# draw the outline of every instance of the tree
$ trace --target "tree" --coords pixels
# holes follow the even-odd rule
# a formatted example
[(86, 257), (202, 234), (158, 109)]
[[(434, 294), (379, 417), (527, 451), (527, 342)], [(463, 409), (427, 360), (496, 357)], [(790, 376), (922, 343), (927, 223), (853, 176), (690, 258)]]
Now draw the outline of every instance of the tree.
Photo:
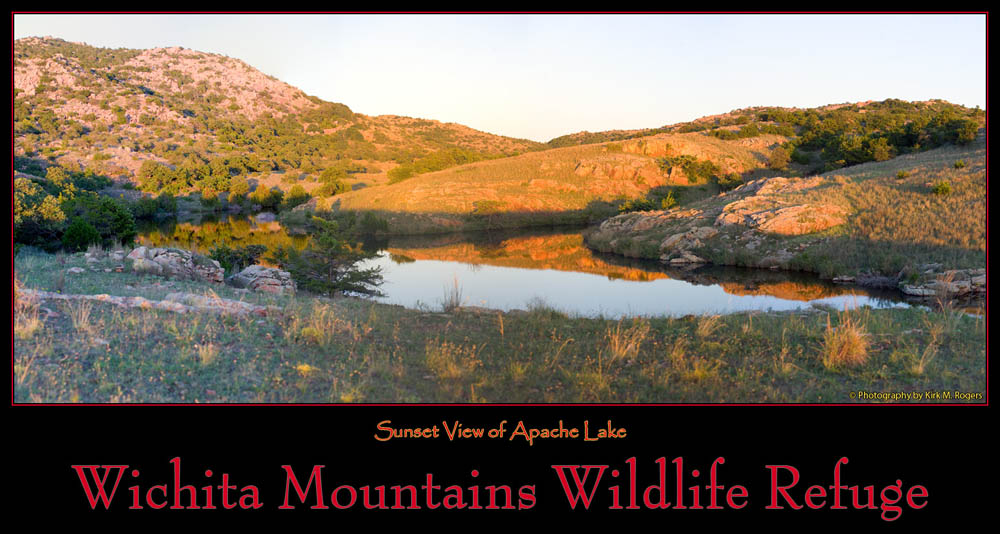
[(309, 201), (311, 197), (301, 185), (295, 184), (284, 198), (281, 209), (286, 210), (294, 208), (299, 205)]
[(770, 155), (768, 165), (773, 170), (785, 170), (790, 162), (790, 156), (787, 150), (781, 147), (777, 147)]
[(380, 267), (375, 267), (363, 269), (358, 267), (359, 262), (376, 257), (377, 253), (364, 251), (359, 243), (352, 244), (340, 229), (337, 221), (328, 221), (320, 217), (313, 217), (312, 221), (316, 229), (308, 246), (302, 251), (283, 246), (274, 251), (270, 260), (284, 269), (288, 270), (301, 289), (332, 296), (338, 293), (346, 293), (376, 296), (384, 295), (377, 288), (383, 281)]
[(117, 241), (123, 244), (131, 244), (137, 235), (137, 231), (133, 215), (126, 205), (113, 198), (101, 196), (89, 191), (81, 191), (79, 195), (70, 200), (62, 202), (61, 208), (67, 218), (79, 218), (88, 223), (98, 231), (102, 244), (109, 245)]
[(73, 251), (78, 251), (86, 249), (90, 244), (96, 244), (101, 242), (101, 237), (95, 227), (81, 218), (74, 218), (63, 235), (62, 239), (63, 247), (68, 250)]
[(60, 206), (57, 198), (48, 194), (37, 184), (25, 178), (14, 178), (14, 240), (19, 243), (40, 244), (59, 237), (65, 226), (66, 216)]
[(247, 179), (243, 176), (237, 176), (231, 179), (229, 189), (229, 202), (233, 203), (237, 203), (242, 201), (249, 191), (249, 184)]
[(276, 209), (283, 199), (284, 193), (279, 189), (274, 189), (261, 185), (259, 185), (249, 197), (251, 202), (259, 205), (265, 209)]

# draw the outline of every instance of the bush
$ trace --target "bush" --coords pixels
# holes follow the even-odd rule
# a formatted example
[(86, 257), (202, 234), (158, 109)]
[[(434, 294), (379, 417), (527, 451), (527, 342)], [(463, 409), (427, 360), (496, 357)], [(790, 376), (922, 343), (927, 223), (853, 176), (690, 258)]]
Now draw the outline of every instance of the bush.
[(807, 153), (796, 148), (791, 152), (791, 159), (795, 162), (802, 165), (809, 165), (812, 161), (812, 157)]
[(357, 268), (358, 262), (375, 257), (377, 253), (364, 251), (359, 244), (351, 244), (336, 221), (328, 221), (319, 217), (313, 217), (312, 221), (316, 231), (306, 249), (299, 251), (292, 247), (279, 247), (270, 258), (283, 269), (288, 270), (299, 286), (306, 290), (332, 296), (338, 293), (346, 293), (377, 296), (383, 295), (377, 288), (382, 282), (381, 269), (377, 267), (366, 269)]
[(737, 187), (743, 184), (743, 177), (738, 173), (734, 172), (723, 176), (717, 177), (716, 181), (721, 190), (726, 191)]
[(279, 206), (283, 199), (284, 193), (279, 189), (270, 189), (263, 186), (258, 186), (250, 196), (250, 201), (266, 209), (275, 209)]
[(960, 160), (955, 161), (953, 165), (955, 169), (960, 169), (966, 167), (966, 163), (965, 161), (960, 159)]
[(677, 201), (674, 195), (674, 191), (670, 190), (661, 200), (661, 209), (665, 210), (669, 210), (677, 205)]
[(344, 182), (338, 181), (327, 182), (317, 189), (316, 192), (317, 196), (329, 197), (346, 192), (350, 189)]
[(707, 182), (718, 176), (720, 170), (717, 165), (707, 160), (699, 160), (693, 156), (687, 155), (681, 155), (679, 156), (658, 158), (657, 162), (661, 170), (665, 171), (675, 167), (681, 168), (687, 177), (690, 183)]
[(95, 227), (81, 218), (78, 217), (73, 219), (63, 235), (62, 240), (63, 247), (68, 250), (75, 252), (84, 250), (89, 246), (93, 244), (97, 244), (101, 242), (101, 236)]
[(14, 238), (16, 242), (39, 245), (46, 244), (58, 238), (64, 227), (66, 219), (65, 213), (61, 208), (57, 198), (45, 192), (41, 186), (25, 178), (14, 178)]
[(72, 199), (63, 202), (61, 208), (68, 218), (80, 218), (95, 228), (100, 235), (102, 245), (108, 246), (115, 242), (130, 244), (137, 235), (135, 220), (131, 212), (125, 204), (115, 199), (101, 196), (91, 192), (82, 191), (79, 195)]
[(238, 203), (242, 201), (245, 196), (249, 193), (249, 184), (247, 179), (243, 176), (236, 176), (230, 180), (228, 201), (231, 203)]
[(896, 179), (899, 180), (903, 180), (912, 175), (909, 171), (904, 171), (900, 170), (896, 175)]
[(950, 183), (947, 181), (942, 181), (935, 184), (932, 189), (933, 194), (940, 196), (944, 196), (950, 194), (952, 190)]
[(781, 147), (779, 147), (772, 151), (769, 157), (768, 166), (770, 169), (780, 171), (786, 170), (791, 159), (788, 151)]
[(650, 211), (659, 209), (659, 205), (651, 199), (630, 199), (621, 203), (618, 208), (619, 213), (626, 213), (638, 211)]
[(244, 247), (239, 247), (231, 248), (226, 245), (219, 245), (211, 250), (209, 256), (213, 259), (217, 260), (224, 269), (228, 272), (238, 272), (248, 266), (255, 264), (258, 259), (268, 248), (263, 245), (248, 245)]
[(312, 198), (301, 185), (296, 184), (296, 185), (292, 187), (282, 203), (282, 209), (289, 210), (308, 201)]

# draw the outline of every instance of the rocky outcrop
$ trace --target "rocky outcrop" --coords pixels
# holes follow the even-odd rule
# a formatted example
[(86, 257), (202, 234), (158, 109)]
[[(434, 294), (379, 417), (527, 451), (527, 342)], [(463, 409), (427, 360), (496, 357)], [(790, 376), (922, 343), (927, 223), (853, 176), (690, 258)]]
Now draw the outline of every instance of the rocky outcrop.
[(743, 225), (763, 232), (784, 235), (800, 235), (818, 232), (845, 223), (849, 211), (841, 206), (829, 203), (798, 203), (785, 199), (782, 195), (814, 188), (822, 184), (824, 179), (819, 177), (809, 178), (796, 178), (774, 177), (751, 181), (733, 190), (730, 194), (743, 197), (725, 205), (715, 221), (715, 226)]
[(132, 260), (132, 268), (133, 272), (215, 283), (222, 283), (224, 279), (224, 270), (217, 261), (196, 253), (186, 250), (174, 248), (149, 248), (140, 246), (128, 254), (127, 258)]
[(275, 294), (287, 294), (294, 293), (296, 289), (295, 283), (288, 272), (275, 268), (271, 268), (258, 265), (251, 265), (239, 273), (229, 278), (228, 282), (236, 287)]
[(281, 309), (275, 306), (260, 306), (241, 301), (226, 299), (215, 296), (207, 296), (188, 293), (169, 293), (164, 300), (159, 301), (138, 297), (117, 296), (105, 294), (89, 295), (57, 293), (30, 289), (19, 289), (19, 295), (40, 300), (88, 300), (107, 303), (126, 308), (156, 309), (178, 313), (203, 312), (238, 315), (268, 316), (281, 313)]
[(905, 294), (911, 297), (934, 300), (935, 299), (976, 298), (984, 296), (986, 292), (986, 274), (985, 269), (940, 270), (940, 264), (922, 266), (926, 269), (913, 281), (900, 283), (899, 289)]

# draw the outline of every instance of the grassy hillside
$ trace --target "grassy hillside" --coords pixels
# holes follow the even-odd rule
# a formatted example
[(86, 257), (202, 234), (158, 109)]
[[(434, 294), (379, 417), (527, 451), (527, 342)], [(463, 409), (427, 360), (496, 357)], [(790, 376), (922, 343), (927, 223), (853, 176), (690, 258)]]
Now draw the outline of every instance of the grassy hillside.
[(421, 175), (384, 187), (359, 189), (333, 198), (323, 205), (343, 210), (378, 212), (389, 221), (392, 232), (413, 233), (479, 228), (594, 222), (614, 213), (622, 201), (673, 188), (712, 190), (713, 183), (704, 177), (689, 176), (684, 166), (669, 161), (672, 156), (689, 156), (700, 162), (710, 162), (722, 174), (736, 173), (745, 180), (774, 174), (765, 167), (771, 151), (787, 139), (777, 135), (762, 135), (753, 139), (723, 140), (698, 133), (669, 135), (665, 134), (620, 142), (560, 148), (491, 161), (479, 162)]

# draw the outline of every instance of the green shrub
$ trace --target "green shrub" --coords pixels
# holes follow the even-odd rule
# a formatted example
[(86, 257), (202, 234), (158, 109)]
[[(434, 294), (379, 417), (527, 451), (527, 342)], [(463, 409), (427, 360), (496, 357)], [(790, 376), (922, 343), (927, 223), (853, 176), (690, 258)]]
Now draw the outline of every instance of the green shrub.
[(812, 159), (811, 155), (796, 148), (791, 152), (791, 157), (792, 161), (802, 165), (807, 165), (811, 163)]
[(378, 252), (365, 252), (359, 243), (353, 243), (345, 232), (341, 231), (337, 222), (314, 216), (313, 224), (316, 229), (307, 248), (301, 251), (297, 250), (293, 247), (279, 247), (270, 258), (283, 269), (288, 270), (302, 289), (332, 296), (338, 293), (347, 293), (376, 296), (383, 295), (377, 288), (382, 282), (381, 268), (377, 267), (362, 269), (357, 266), (359, 262), (376, 256)]
[(944, 196), (950, 194), (952, 190), (951, 185), (948, 181), (942, 181), (935, 183), (932, 189), (933, 194), (940, 196)]
[(661, 209), (665, 210), (669, 210), (677, 205), (677, 201), (674, 195), (674, 191), (670, 190), (661, 200)]
[(329, 197), (349, 191), (350, 189), (348, 185), (342, 181), (336, 180), (337, 181), (327, 182), (315, 190), (317, 196)]
[(224, 269), (228, 272), (238, 272), (248, 266), (255, 264), (257, 260), (268, 248), (263, 245), (249, 245), (242, 247), (231, 248), (224, 244), (216, 247), (211, 250), (209, 256), (213, 259), (217, 260)]
[(73, 252), (84, 250), (89, 246), (101, 242), (101, 236), (95, 227), (81, 218), (75, 217), (71, 222), (63, 235), (62, 240), (63, 247), (68, 250)]
[(39, 185), (25, 178), (14, 178), (14, 241), (22, 243), (40, 245), (46, 244), (58, 238), (65, 226), (66, 216), (56, 197), (49, 194)]
[(295, 184), (285, 197), (281, 206), (283, 210), (289, 210), (308, 201), (312, 198), (301, 185)]
[(250, 201), (260, 206), (265, 209), (276, 209), (282, 202), (284, 194), (280, 189), (272, 189), (262, 186), (258, 186), (250, 196)]
[(896, 179), (899, 180), (903, 180), (912, 175), (909, 171), (905, 171), (901, 170), (896, 175)]
[(126, 244), (132, 243), (137, 235), (137, 231), (134, 218), (131, 212), (124, 203), (113, 198), (101, 196), (87, 191), (83, 191), (74, 198), (63, 202), (61, 208), (69, 219), (80, 218), (94, 227), (99, 233), (102, 244), (108, 246), (115, 242)]
[(91, 245), (96, 244), (101, 242), (101, 236), (93, 225), (76, 216), (67, 228), (62, 239), (63, 248), (70, 251), (77, 252), (85, 249)]
[(638, 211), (650, 211), (660, 209), (656, 202), (651, 199), (630, 199), (621, 203), (618, 208), (619, 213), (626, 213)]
[(717, 177), (716, 181), (721, 190), (726, 191), (737, 187), (743, 184), (743, 177), (738, 173), (734, 172), (726, 175)]
[(953, 165), (955, 169), (960, 169), (966, 167), (966, 163), (965, 161), (960, 159), (960, 160), (955, 161)]
[(778, 147), (771, 152), (768, 162), (768, 167), (773, 170), (781, 171), (786, 170), (791, 159), (788, 151), (781, 147)]

